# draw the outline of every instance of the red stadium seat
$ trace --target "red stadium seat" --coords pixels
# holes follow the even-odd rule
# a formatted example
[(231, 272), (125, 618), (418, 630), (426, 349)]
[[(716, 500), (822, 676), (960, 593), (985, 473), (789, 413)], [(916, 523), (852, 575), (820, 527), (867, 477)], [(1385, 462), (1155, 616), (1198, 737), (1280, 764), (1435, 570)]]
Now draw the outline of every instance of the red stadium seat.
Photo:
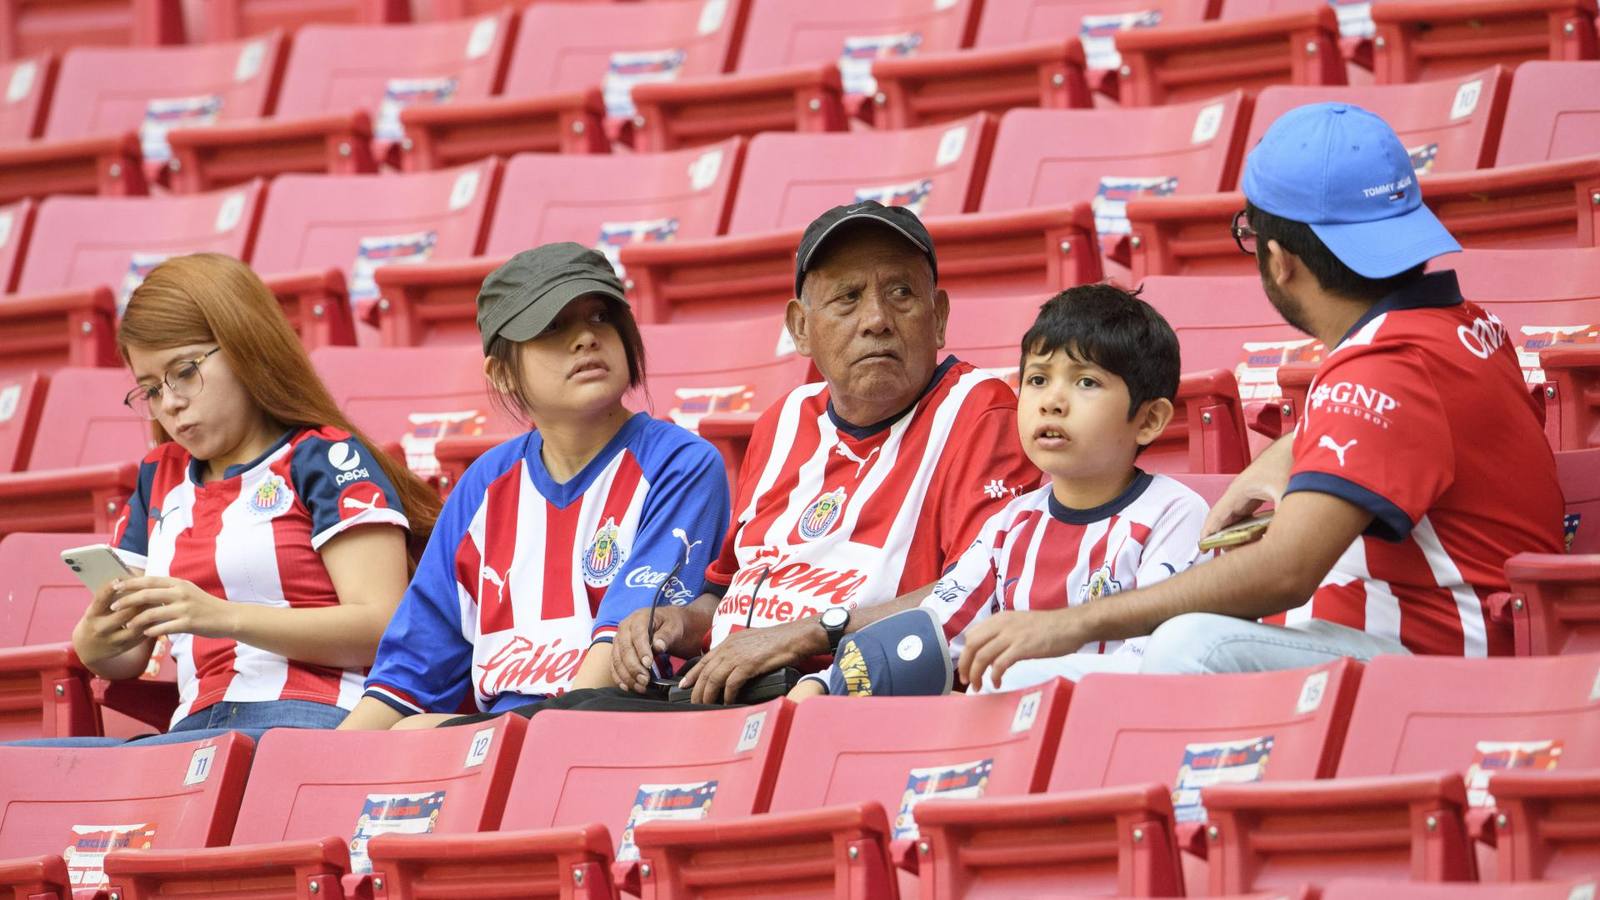
[[(367, 884), (366, 846), (369, 836), (395, 830), (411, 833), (476, 833), (497, 828), (527, 720), (509, 715), (482, 726), (398, 732), (357, 732), (280, 728), (269, 731), (260, 741), (229, 845), (197, 850), (112, 851), (104, 861), (107, 874), (129, 900), (174, 896), (308, 897), (370, 896), (377, 883)], [(341, 879), (351, 875), (350, 889), (341, 894)]]
[(1210, 889), (1217, 893), (1259, 890), (1356, 874), (1422, 881), (1471, 881), (1477, 874), (1471, 835), (1494, 811), (1492, 773), (1512, 769), (1572, 771), (1600, 767), (1600, 690), (1600, 654), (1561, 657), (1476, 659), (1379, 655), (1367, 664), (1334, 780), (1272, 784), (1224, 784), (1207, 788)]
[(1594, 62), (1527, 62), (1518, 67), (1511, 88), (1497, 159), (1499, 165), (1516, 165), (1600, 154), (1600, 93), (1580, 86), (1600, 86), (1600, 61)]
[[(87, 590), (58, 558), (62, 550), (105, 541), (103, 535), (83, 533), (47, 534), (12, 533), (0, 540), (0, 571), (4, 572), (8, 614), (0, 619), (0, 730), (0, 741), (101, 733), (101, 722), (92, 698), (91, 675), (78, 661), (70, 646), (71, 634), (87, 602)], [(0, 839), (0, 857), (16, 854)]]
[(177, 129), (168, 136), (178, 166), (171, 181), (176, 191), (193, 192), (261, 176), (298, 172), (368, 173), (403, 139), (399, 114), (406, 106), (487, 98), (498, 90), (504, 75), (505, 58), (515, 20), (507, 8), (496, 15), (472, 20), (398, 26), (372, 25), (307, 25), (294, 35), (273, 117), (259, 122), (201, 129)]
[[(972, 50), (877, 60), (873, 66), (880, 123), (894, 128), (930, 124), (982, 111), (998, 115), (1017, 107), (1071, 108), (1091, 106), (1090, 82), (1100, 83), (1114, 97), (1120, 57), (1115, 50), (1115, 34), (1122, 29), (1194, 24), (1216, 16), (1222, 0), (989, 0), (984, 4)], [(1091, 70), (1089, 82), (1085, 78), (1084, 68)]]
[(1239, 87), (1251, 92), (1273, 84), (1345, 85), (1346, 65), (1340, 51), (1338, 18), (1325, 0), (1225, 0), (1220, 20), (1178, 27), (1138, 28), (1119, 31), (1114, 42), (1121, 57), (1120, 98), (1122, 105), (1157, 105), (1194, 100)]
[(5, 206), (0, 206), (0, 295), (11, 293), (15, 290), (20, 268), (31, 235), (36, 206), (32, 201), (24, 200)]
[[(1169, 107), (1080, 110), (1017, 110), (1006, 114), (1001, 123), (984, 191), (983, 210), (1019, 209), (1091, 201), (1100, 242), (1108, 257), (1123, 266), (1127, 261), (1125, 204), (1129, 198), (1145, 195), (1208, 194), (1234, 187), (1245, 145), (1241, 141), (1250, 117), (1250, 102), (1242, 92), (1237, 91), (1217, 97)], [(1094, 142), (1061, 141), (1061, 134), (1096, 134)]]
[[(843, 134), (765, 134), (751, 141), (727, 239), (624, 248), (620, 256), (636, 286), (640, 317), (651, 322), (740, 316), (742, 310), (774, 309), (793, 294), (793, 257), (801, 229), (829, 206), (870, 198), (918, 209), (937, 247), (941, 287), (1006, 293), (1048, 290), (1099, 279), (1101, 270), (1091, 234), (1093, 216), (1087, 202), (1030, 209), (992, 201), (974, 202), (988, 162), (992, 119), (984, 114), (959, 122), (916, 129)], [(985, 215), (959, 214), (975, 208)]]
[(0, 148), (0, 200), (65, 193), (146, 194), (148, 181), (169, 165), (168, 129), (181, 126), (205, 127), (213, 123), (253, 119), (265, 114), (272, 106), (284, 41), (276, 34), (241, 43), (160, 48), (81, 48), (68, 51), (62, 58), (41, 140)]
[(291, 30), (307, 24), (383, 24), (408, 22), (411, 18), (411, 3), (407, 0), (209, 0), (202, 9), (205, 39), (210, 42), (230, 41), (265, 33), (276, 29)]
[(0, 105), (0, 145), (7, 145), (30, 140), (39, 136), (43, 129), (57, 70), (57, 59), (53, 56), (38, 56), (0, 64), (0, 85), (4, 86), (4, 103)]
[(283, 302), (290, 319), (307, 347), (356, 343), (351, 310), (361, 319), (382, 301), (374, 274), (384, 267), (415, 265), (434, 259), (462, 259), (483, 251), (489, 212), (495, 204), (502, 164), (490, 159), (456, 169), (398, 175), (286, 175), (275, 179), (268, 189), (252, 264)]
[(173, 853), (225, 844), (234, 825), (251, 760), (252, 742), (242, 735), (230, 734), (199, 742), (144, 747), (69, 749), (0, 746), (0, 792), (8, 801), (0, 810), (0, 897), (61, 898), (95, 895), (96, 887), (119, 893), (120, 882), (106, 883), (101, 861), (111, 846), (150, 847)]
[(541, 713), (530, 722), (506, 801), (506, 813), (496, 833), (446, 836), (384, 836), (370, 846), (375, 878), (381, 873), (392, 895), (425, 897), (446, 890), (476, 898), (613, 897), (613, 869), (631, 894), (640, 892), (631, 829), (636, 822), (658, 818), (719, 821), (766, 811), (794, 706), (781, 699), (758, 707), (663, 715), (558, 710)]
[[(493, 398), (483, 372), (483, 357), (478, 348), (467, 345), (423, 348), (370, 348), (324, 347), (311, 353), (312, 363), (338, 403), (356, 425), (417, 474), (428, 478), (441, 474), (441, 460), (434, 455), (437, 443), (445, 438), (496, 442), (526, 428), (509, 416)], [(417, 383), (416, 373), (428, 372), (427, 382)], [(454, 471), (446, 487), (461, 473)]]
[[(1230, 365), (1237, 360), (1237, 352), (1225, 363), (1192, 362), (1185, 345), (1183, 374), (1175, 401), (1176, 413), (1161, 436), (1140, 457), (1140, 465), (1148, 470), (1169, 473), (1182, 472), (1237, 473), (1250, 459), (1238, 386)], [(1045, 297), (1035, 296), (973, 298), (969, 296), (952, 300), (945, 351), (1005, 378), (1016, 387), (1021, 339), (1034, 320)]]
[(151, 447), (149, 422), (134, 415), (121, 401), (134, 382), (126, 369), (66, 369), (57, 370), (51, 377), (26, 471), (0, 475), (0, 535), (21, 531), (93, 531), (104, 534), (112, 532), (113, 517), (133, 488), (139, 462)]
[(1419, 176), (1448, 172), (1468, 171), (1493, 165), (1497, 142), (1501, 139), (1511, 75), (1508, 69), (1497, 66), (1449, 79), (1411, 84), (1358, 87), (1320, 87), (1278, 86), (1267, 88), (1258, 96), (1245, 148), (1253, 148), (1275, 120), (1295, 107), (1318, 102), (1339, 102), (1357, 105), (1382, 117), (1395, 130), (1410, 153)]
[(1045, 795), (984, 799), (963, 803), (934, 802), (918, 809), (925, 845), (919, 858), (923, 898), (1030, 896), (1064, 893), (1129, 896), (1166, 896), (1184, 894), (1178, 851), (1192, 844), (1207, 817), (1201, 787), (1208, 784), (1324, 778), (1331, 777), (1361, 673), (1359, 664), (1344, 659), (1322, 667), (1270, 673), (1214, 676), (1088, 675), (1076, 686)]
[(1500, 900), (1577, 900), (1594, 896), (1596, 882), (1592, 878), (1569, 882), (1535, 882), (1515, 884), (1424, 884), (1374, 879), (1336, 879), (1321, 889), (1321, 900), (1370, 900), (1374, 897), (1383, 897), (1387, 900)]
[(1425, 79), (1450, 78), (1494, 63), (1513, 65), (1530, 60), (1566, 60), (1593, 59), (1600, 55), (1595, 32), (1596, 6), (1594, 0), (1470, 0), (1448, 4), (1426, 0), (1382, 0), (1373, 4), (1372, 15), (1376, 29), (1374, 73), (1380, 83), (1406, 83)]
[(501, 192), (507, 200), (495, 206), (483, 258), (380, 269), (376, 278), (388, 305), (380, 305), (378, 315), (383, 343), (394, 346), (479, 342), (475, 322), (475, 297), (484, 278), (509, 257), (522, 250), (549, 242), (572, 241), (599, 249), (615, 262), (620, 248), (633, 243), (708, 238), (724, 233), (744, 153), (743, 140), (735, 139), (716, 146), (662, 154), (595, 155), (519, 154), (506, 163)]
[(1508, 772), (1495, 776), (1491, 783), (1500, 815), (1496, 817), (1498, 880), (1502, 882), (1522, 882), (1537, 879), (1581, 878), (1588, 884), (1589, 896), (1594, 894), (1595, 873), (1600, 871), (1600, 769), (1592, 766), (1585, 772)]
[(1036, 689), (1001, 694), (934, 697), (816, 698), (796, 709), (768, 814), (732, 821), (651, 821), (636, 827), (634, 837), (640, 849), (642, 888), (663, 900), (700, 896), (713, 884), (730, 896), (895, 896), (896, 861), (913, 860), (916, 823), (911, 813), (920, 799), (942, 793), (959, 797), (1023, 794), (1044, 787), (1070, 688), (1058, 679)]
[[(402, 161), (407, 168), (432, 168), (493, 154), (508, 155), (524, 151), (608, 152), (608, 132), (635, 125), (630, 85), (720, 74), (731, 70), (743, 29), (748, 0), (708, 0), (702, 3), (562, 3), (533, 5), (523, 13), (502, 96), (479, 102), (409, 109), (402, 115), (410, 142)], [(607, 115), (612, 128), (602, 128)]]
[(8, 376), (0, 376), (0, 474), (26, 470), (48, 384), (48, 375), (42, 372), (32, 371)]
[(875, 59), (959, 49), (971, 45), (980, 3), (970, 0), (941, 0), (937, 3), (891, 0), (865, 4), (852, 0), (816, 0), (802, 5), (780, 2), (753, 2), (734, 75), (682, 79), (672, 83), (640, 84), (633, 92), (634, 104), (644, 121), (635, 139), (639, 149), (662, 150), (775, 131), (832, 131), (846, 127), (845, 97), (868, 99), (876, 92), (870, 69)]
[(168, 257), (209, 250), (247, 259), (254, 235), (261, 187), (259, 183), (199, 196), (112, 198), (57, 196), (41, 201), (15, 295), (0, 297), (0, 374), (66, 365), (85, 366), (121, 365), (114, 338), (114, 320), (119, 308), (150, 269)]
[(0, 0), (0, 62), (45, 52), (57, 52), (80, 46), (148, 46), (184, 43), (182, 0)]

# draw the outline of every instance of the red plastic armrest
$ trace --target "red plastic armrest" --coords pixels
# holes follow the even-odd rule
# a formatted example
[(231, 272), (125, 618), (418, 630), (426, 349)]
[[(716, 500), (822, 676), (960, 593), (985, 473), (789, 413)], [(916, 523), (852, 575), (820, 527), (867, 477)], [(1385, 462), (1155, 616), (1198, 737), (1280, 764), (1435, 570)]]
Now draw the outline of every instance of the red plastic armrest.
[(1087, 202), (1069, 205), (932, 218), (924, 222), (939, 248), (941, 284), (959, 281), (996, 286), (1000, 279), (1009, 278), (1019, 287), (1051, 292), (1075, 285), (1100, 281), (1103, 275), (1092, 210)]
[(79, 673), (87, 677), (87, 671), (78, 660), (70, 642), (62, 642), (0, 649), (0, 674), (38, 671), (46, 677), (58, 677), (72, 673)]
[(37, 141), (0, 147), (0, 204), (24, 197), (55, 193), (95, 193), (111, 196), (145, 195), (148, 191), (139, 136), (135, 133), (59, 141)]
[(842, 84), (837, 66), (828, 63), (743, 75), (710, 76), (635, 86), (632, 96), (637, 111), (635, 146), (643, 153), (713, 142), (732, 135), (751, 135), (765, 130), (830, 131), (844, 130), (847, 122), (842, 100)]
[(1232, 473), (1241, 471), (1250, 461), (1248, 440), (1235, 374), (1225, 368), (1182, 374), (1175, 401), (1184, 411), (1181, 433), (1171, 425), (1165, 436), (1185, 435), (1188, 445), (1190, 470), (1194, 472)]
[(1515, 6), (1503, 0), (1460, 0), (1447, 4), (1440, 4), (1433, 0), (1387, 0), (1380, 4), (1375, 4), (1372, 13), (1375, 22), (1401, 22), (1491, 18), (1536, 11), (1555, 12), (1593, 13), (1593, 5), (1583, 0), (1517, 0)]
[[(789, 297), (792, 293), (793, 254), (801, 233), (796, 229), (761, 234), (631, 245), (621, 248), (621, 262), (626, 266), (635, 299), (635, 316), (643, 323), (658, 323), (672, 320), (677, 306), (709, 301), (724, 305), (741, 305), (767, 298)], [(694, 274), (682, 284), (675, 276), (681, 268)], [(714, 280), (706, 272), (721, 269)]]
[(26, 898), (61, 898), (65, 900), (73, 896), (73, 890), (64, 860), (60, 855), (40, 855), (42, 856), (0, 860), (0, 896)]
[(1508, 771), (1493, 776), (1488, 787), (1496, 801), (1498, 815), (1492, 817), (1496, 831), (1498, 881), (1528, 881), (1555, 876), (1549, 870), (1552, 855), (1565, 856), (1564, 867), (1570, 873), (1574, 858), (1593, 858), (1594, 847), (1600, 846), (1600, 770), (1565, 772)]
[(325, 172), (346, 174), (377, 171), (371, 147), (371, 119), (365, 111), (293, 119), (261, 119), (170, 131), (168, 140), (176, 166), (172, 178), (173, 190), (184, 194), (244, 181), (260, 175), (293, 172)]
[(1600, 446), (1600, 348), (1579, 346), (1556, 346), (1540, 352), (1540, 366), (1544, 370), (1546, 381), (1544, 386), (1546, 434), (1553, 447), (1561, 449), (1577, 449)]
[(0, 478), (0, 526), (3, 530), (48, 531), (92, 531), (107, 533), (111, 532), (112, 515), (135, 487), (139, 464), (129, 462), (70, 469), (14, 473)]
[(104, 869), (112, 883), (124, 886), (123, 896), (131, 900), (178, 894), (204, 895), (212, 884), (234, 883), (247, 875), (260, 890), (281, 889), (295, 890), (307, 884), (309, 893), (324, 896), (338, 896), (340, 879), (349, 870), (349, 851), (347, 839), (329, 836), (320, 839), (238, 846), (172, 850), (115, 850), (105, 856)]
[(114, 322), (116, 311), (115, 299), (109, 287), (97, 287), (9, 297), (0, 306), (0, 355), (17, 358), (35, 355), (59, 354), (57, 364), (88, 367), (114, 366), (121, 363), (115, 345)]
[(308, 350), (331, 345), (346, 346), (355, 345), (355, 334), (345, 278), (340, 269), (327, 269), (271, 276), (262, 279), (278, 299), (291, 325), (300, 336), (302, 343)]
[(384, 267), (377, 270), (374, 277), (382, 296), (377, 305), (377, 320), (385, 346), (412, 346), (421, 344), (435, 322), (454, 321), (471, 325), (475, 316), (475, 297), (485, 277), (506, 260), (498, 258), (477, 258), (461, 261)]
[[(1123, 105), (1157, 105), (1167, 101), (1168, 87), (1187, 87), (1186, 82), (1216, 83), (1220, 92), (1232, 83), (1259, 80), (1275, 68), (1284, 67), (1266, 53), (1242, 54), (1241, 45), (1264, 42), (1281, 42), (1288, 59), (1289, 81), (1298, 84), (1346, 84), (1344, 60), (1340, 51), (1338, 19), (1331, 6), (1322, 5), (1316, 8), (1257, 17), (1222, 20), (1179, 26), (1119, 31), (1115, 41), (1124, 61), (1119, 87)], [(1187, 63), (1180, 71), (1156, 73), (1150, 59), (1180, 54), (1195, 55), (1195, 48), (1227, 48), (1237, 52), (1207, 60)]]
[(491, 155), (508, 156), (521, 152), (607, 153), (611, 149), (604, 130), (605, 105), (599, 88), (516, 98), (495, 98), (481, 101), (413, 107), (402, 111), (401, 119), (406, 137), (402, 142), (402, 166), (407, 172), (440, 168), (482, 159)]
[(969, 50), (877, 60), (871, 68), (879, 90), (874, 102), (883, 107), (879, 127), (902, 128), (954, 118), (975, 112), (1022, 106), (1038, 106), (1046, 108), (1083, 108), (1093, 104), (1085, 74), (1081, 41), (1075, 38), (988, 50)]
[[(609, 868), (613, 847), (607, 827), (598, 823), (583, 826), (536, 830), (450, 835), (379, 835), (368, 844), (375, 885), (382, 880), (379, 896), (386, 892), (412, 896), (435, 879), (464, 897), (479, 887), (504, 886), (509, 879), (523, 885), (530, 895), (556, 895), (562, 885), (572, 885), (574, 897), (607, 900), (613, 896)], [(557, 889), (547, 891), (534, 888), (541, 884)]]

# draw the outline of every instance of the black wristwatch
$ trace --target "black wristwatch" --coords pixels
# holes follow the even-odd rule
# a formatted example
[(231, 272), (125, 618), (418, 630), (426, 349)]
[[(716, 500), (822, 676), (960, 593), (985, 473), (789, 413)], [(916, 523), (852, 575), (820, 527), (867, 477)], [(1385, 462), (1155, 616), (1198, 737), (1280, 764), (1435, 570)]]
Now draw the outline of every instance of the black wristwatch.
[(850, 621), (850, 611), (842, 606), (834, 606), (824, 611), (820, 617), (820, 623), (826, 634), (828, 642), (828, 652), (832, 654), (836, 653), (840, 642), (844, 637)]

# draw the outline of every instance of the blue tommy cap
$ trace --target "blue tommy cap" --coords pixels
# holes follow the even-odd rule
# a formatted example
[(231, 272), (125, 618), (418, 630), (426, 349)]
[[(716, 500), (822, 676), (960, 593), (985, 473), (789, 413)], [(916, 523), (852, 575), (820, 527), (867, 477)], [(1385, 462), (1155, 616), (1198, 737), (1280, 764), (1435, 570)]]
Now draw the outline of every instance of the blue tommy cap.
[(1254, 206), (1273, 215), (1307, 224), (1337, 258), (1361, 276), (1375, 279), (1393, 276), (1437, 256), (1462, 250), (1460, 246), (1423, 201), (1409, 154), (1391, 127), (1382, 118), (1357, 106), (1341, 103), (1321, 103), (1297, 107), (1278, 118), (1247, 156), (1242, 183), (1243, 193)]

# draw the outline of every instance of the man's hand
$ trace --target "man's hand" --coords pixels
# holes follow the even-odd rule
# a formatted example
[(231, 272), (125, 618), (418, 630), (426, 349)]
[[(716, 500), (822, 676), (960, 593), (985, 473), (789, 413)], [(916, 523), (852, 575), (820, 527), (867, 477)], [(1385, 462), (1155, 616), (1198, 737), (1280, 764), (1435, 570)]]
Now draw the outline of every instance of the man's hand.
[(1265, 503), (1278, 504), (1286, 490), (1292, 465), (1292, 435), (1280, 439), (1264, 450), (1245, 470), (1235, 477), (1221, 497), (1212, 506), (1202, 526), (1201, 536), (1208, 536), (1252, 515)]
[(189, 581), (161, 576), (143, 576), (121, 581), (119, 597), (109, 605), (111, 610), (121, 612), (132, 610), (137, 612), (127, 624), (128, 629), (147, 638), (180, 633), (210, 638), (229, 638), (234, 636), (238, 626), (229, 603), (205, 592)]
[(1079, 649), (1089, 640), (1077, 607), (1048, 611), (1007, 611), (993, 616), (976, 626), (968, 637), (958, 666), (962, 677), (971, 688), (981, 688), (986, 674), (990, 676), (992, 685), (997, 689), (1005, 672), (1018, 660), (1064, 656)]
[(710, 622), (697, 602), (686, 606), (657, 606), (654, 616), (654, 647), (651, 646), (649, 627), (651, 611), (647, 608), (635, 611), (622, 620), (614, 637), (610, 663), (612, 676), (618, 688), (639, 693), (645, 693), (652, 676), (651, 661), (656, 655), (667, 653), (683, 658), (696, 656)]
[(682, 687), (692, 688), (692, 701), (696, 703), (732, 704), (745, 683), (752, 679), (798, 662), (807, 657), (827, 652), (826, 636), (816, 618), (734, 632), (709, 652), (682, 681)]

